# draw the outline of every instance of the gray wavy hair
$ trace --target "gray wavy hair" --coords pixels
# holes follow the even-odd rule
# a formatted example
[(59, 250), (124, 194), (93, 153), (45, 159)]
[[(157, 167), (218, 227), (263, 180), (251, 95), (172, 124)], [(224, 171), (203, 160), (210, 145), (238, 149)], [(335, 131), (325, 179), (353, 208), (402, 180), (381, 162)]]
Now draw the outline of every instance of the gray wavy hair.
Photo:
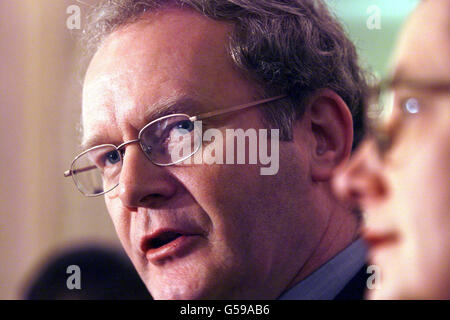
[(280, 129), (280, 138), (288, 141), (293, 139), (292, 125), (304, 112), (305, 99), (316, 90), (326, 88), (334, 90), (345, 101), (353, 115), (355, 147), (363, 136), (363, 108), (368, 92), (365, 72), (358, 66), (358, 59), (355, 47), (349, 39), (340, 24), (321, 0), (107, 0), (100, 3), (92, 12), (85, 33), (85, 45), (91, 55), (96, 51), (106, 37), (119, 28), (137, 21), (144, 13), (163, 9), (168, 6), (192, 9), (212, 19), (234, 23), (234, 29), (229, 42), (229, 53), (237, 67), (262, 88), (265, 96), (287, 94), (289, 98), (274, 102), (262, 111), (267, 126)]

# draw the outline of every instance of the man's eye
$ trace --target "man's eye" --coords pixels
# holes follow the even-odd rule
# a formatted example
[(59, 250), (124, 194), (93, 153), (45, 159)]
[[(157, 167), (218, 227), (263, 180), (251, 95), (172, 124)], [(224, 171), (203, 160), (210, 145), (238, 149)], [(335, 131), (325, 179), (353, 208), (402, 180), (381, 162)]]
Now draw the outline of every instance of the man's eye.
[(194, 127), (194, 123), (188, 120), (182, 120), (173, 124), (169, 127), (167, 129), (162, 137), (161, 141), (162, 140), (167, 142), (168, 140), (170, 141), (177, 138), (188, 134), (193, 131)]
[(420, 103), (418, 99), (413, 97), (411, 97), (402, 101), (402, 111), (407, 114), (416, 114), (420, 112)]
[(377, 136), (377, 140), (379, 147), (380, 151), (383, 153), (387, 152), (395, 143), (397, 138), (404, 127), (405, 123), (412, 119), (411, 117), (420, 113), (421, 111), (421, 107), (420, 100), (417, 98), (409, 96), (405, 98), (398, 98), (396, 107), (389, 120), (385, 125), (379, 127), (376, 132)]
[(159, 144), (166, 147), (171, 144), (180, 142), (185, 138), (189, 136), (194, 129), (194, 123), (189, 120), (181, 120), (174, 123), (167, 127), (163, 134), (159, 139)]
[(114, 151), (108, 152), (105, 156), (105, 165), (111, 164), (115, 164), (119, 162), (120, 162), (121, 158), (119, 154), (119, 151), (115, 150)]
[(188, 132), (191, 132), (194, 128), (194, 123), (188, 120), (182, 120), (184, 121), (179, 121), (175, 126), (176, 129), (184, 130)]

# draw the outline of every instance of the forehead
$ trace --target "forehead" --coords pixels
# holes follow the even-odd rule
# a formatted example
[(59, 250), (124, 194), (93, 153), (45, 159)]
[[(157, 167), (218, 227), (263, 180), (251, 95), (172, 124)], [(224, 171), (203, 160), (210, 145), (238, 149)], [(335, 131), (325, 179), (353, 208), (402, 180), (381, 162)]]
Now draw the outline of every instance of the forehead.
[(394, 67), (394, 72), (401, 72), (406, 77), (430, 79), (449, 79), (450, 61), (449, 57), (450, 49), (450, 22), (448, 13), (450, 12), (450, 0), (427, 0), (420, 3), (418, 7), (408, 20), (401, 33), (397, 47), (395, 52), (393, 61)]
[[(245, 79), (234, 68), (227, 49), (229, 36), (233, 25), (209, 19), (191, 10), (165, 9), (158, 12), (149, 14), (137, 22), (122, 28), (110, 35), (101, 46), (93, 58), (86, 74), (83, 90), (83, 118), (84, 140), (98, 133), (110, 135), (120, 130), (123, 134), (126, 126), (140, 128), (146, 124), (146, 116), (152, 113), (151, 107), (177, 100), (178, 96), (195, 100), (198, 96), (201, 101), (214, 101), (218, 103), (225, 103), (225, 98), (242, 89)], [(115, 140), (120, 140), (124, 137), (114, 137)]]

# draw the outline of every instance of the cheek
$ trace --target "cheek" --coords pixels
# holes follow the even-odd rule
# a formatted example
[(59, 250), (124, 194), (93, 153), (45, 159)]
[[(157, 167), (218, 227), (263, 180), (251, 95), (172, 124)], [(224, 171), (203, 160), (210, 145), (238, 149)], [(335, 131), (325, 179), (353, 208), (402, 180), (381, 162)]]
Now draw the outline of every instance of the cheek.
[[(212, 242), (224, 247), (231, 248), (247, 256), (259, 255), (263, 257), (268, 257), (272, 254), (271, 249), (281, 245), (289, 246), (291, 242), (297, 241), (299, 237), (305, 237), (299, 230), (299, 225), (308, 226), (300, 230), (315, 230), (315, 221), (307, 214), (293, 214), (300, 212), (312, 212), (309, 194), (311, 187), (308, 183), (306, 165), (302, 165), (305, 160), (287, 147), (279, 151), (289, 155), (280, 159), (280, 169), (276, 175), (261, 175), (260, 165), (199, 165), (188, 168), (179, 168), (175, 173), (178, 179), (182, 181), (200, 207), (207, 213), (211, 222)], [(268, 248), (264, 252), (260, 252), (261, 248)], [(296, 239), (292, 240), (294, 234)]]
[[(442, 280), (447, 278), (446, 274), (449, 266), (449, 244), (450, 216), (448, 212), (450, 205), (450, 199), (449, 195), (450, 185), (448, 174), (450, 170), (450, 131), (447, 123), (449, 116), (433, 119), (433, 126), (425, 125), (413, 128), (402, 137), (402, 142), (395, 151), (395, 163), (386, 171), (390, 185), (389, 201), (387, 210), (391, 216), (391, 220), (400, 231), (402, 238), (402, 245), (399, 249), (397, 260), (402, 264), (404, 276), (408, 278), (404, 283), (409, 283), (410, 291), (416, 293), (420, 291), (422, 286), (432, 290), (442, 285)], [(449, 285), (447, 281), (447, 290)]]
[(448, 173), (450, 169), (450, 128), (448, 124), (450, 113), (447, 106), (439, 106), (411, 122), (402, 135), (398, 137), (398, 143), (386, 160), (386, 170), (392, 191), (391, 197), (400, 203), (405, 219), (402, 223), (415, 222), (416, 227), (420, 229), (420, 224), (434, 219), (436, 225), (443, 223), (450, 203), (448, 193), (450, 186)]
[(403, 199), (403, 210), (405, 219), (404, 223), (413, 224), (416, 230), (431, 228), (426, 232), (432, 232), (432, 225), (439, 230), (441, 225), (446, 221), (448, 226), (449, 191), (450, 183), (448, 177), (450, 170), (450, 133), (449, 129), (438, 126), (436, 129), (430, 128), (426, 131), (420, 131), (423, 133), (416, 139), (409, 139), (410, 143), (408, 148), (409, 152), (405, 149), (402, 163), (397, 166), (396, 170), (392, 175), (395, 182), (395, 190), (398, 194), (398, 198)]
[[(447, 274), (449, 265), (449, 233), (450, 229), (449, 198), (449, 192), (450, 188), (448, 176), (450, 169), (449, 145), (443, 145), (443, 136), (439, 137), (435, 136), (411, 161), (410, 174), (404, 176), (405, 182), (403, 186), (405, 193), (405, 197), (409, 202), (404, 218), (404, 231), (409, 237), (410, 250), (412, 263), (417, 270), (415, 282), (428, 287), (433, 287), (441, 281), (448, 278)], [(450, 141), (448, 135), (445, 141)]]
[(119, 239), (128, 255), (130, 256), (131, 251), (130, 228), (130, 213), (127, 214), (123, 209), (119, 197), (113, 197), (109, 194), (105, 194), (105, 203), (109, 214), (112, 220), (115, 229)]
[(254, 175), (257, 170), (254, 166), (241, 165), (243, 166), (214, 164), (212, 165), (198, 165), (188, 169), (182, 167), (177, 177), (186, 187), (202, 210), (208, 215), (211, 222), (211, 231), (217, 236), (224, 236), (219, 233), (226, 233), (232, 230), (237, 238), (238, 230), (242, 229), (241, 225), (249, 222), (251, 215), (251, 211), (249, 207), (249, 200), (255, 197), (255, 193), (258, 193), (255, 187), (256, 182)]

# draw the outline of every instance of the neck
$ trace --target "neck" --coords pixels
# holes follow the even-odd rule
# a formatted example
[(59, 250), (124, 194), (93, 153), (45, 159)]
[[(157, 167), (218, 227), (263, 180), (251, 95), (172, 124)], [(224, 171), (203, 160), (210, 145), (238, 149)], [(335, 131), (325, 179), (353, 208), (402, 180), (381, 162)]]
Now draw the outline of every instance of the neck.
[(327, 224), (320, 240), (316, 248), (306, 262), (301, 267), (296, 275), (290, 282), (286, 290), (291, 288), (304, 279), (356, 240), (358, 236), (358, 231), (359, 219), (355, 214), (351, 213), (349, 209), (345, 208), (341, 205), (336, 205), (335, 210), (331, 210)]

